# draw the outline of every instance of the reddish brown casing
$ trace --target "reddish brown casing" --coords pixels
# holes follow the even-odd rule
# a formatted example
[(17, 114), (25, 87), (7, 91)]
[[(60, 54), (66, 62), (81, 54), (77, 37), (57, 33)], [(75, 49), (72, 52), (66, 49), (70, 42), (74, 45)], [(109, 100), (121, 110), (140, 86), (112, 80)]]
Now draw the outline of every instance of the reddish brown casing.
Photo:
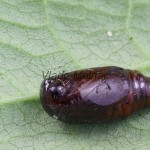
[(107, 121), (119, 118), (124, 118), (128, 116), (132, 113), (146, 106), (150, 105), (150, 87), (149, 78), (144, 76), (139, 72), (121, 68), (113, 66), (104, 67), (94, 68), (82, 70), (71, 72), (58, 78), (53, 79), (49, 78), (42, 82), (40, 94), (42, 106), (49, 115), (62, 121), (71, 123), (75, 123), (96, 122)]

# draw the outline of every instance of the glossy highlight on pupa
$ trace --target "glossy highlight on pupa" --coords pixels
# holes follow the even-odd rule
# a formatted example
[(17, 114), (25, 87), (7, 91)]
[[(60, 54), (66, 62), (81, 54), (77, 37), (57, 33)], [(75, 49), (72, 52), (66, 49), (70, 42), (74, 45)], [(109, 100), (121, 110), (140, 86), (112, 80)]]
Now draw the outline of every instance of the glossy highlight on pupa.
[(134, 112), (145, 107), (150, 105), (150, 79), (139, 72), (134, 70), (124, 69), (119, 67), (111, 66), (106, 67), (101, 67), (79, 70), (67, 73), (67, 76), (64, 76), (44, 79), (41, 85), (40, 93), (41, 103), (45, 111), (51, 116), (61, 121), (71, 123), (85, 123), (89, 122), (93, 123), (96, 122), (108, 121), (117, 119), (121, 118), (125, 118)]

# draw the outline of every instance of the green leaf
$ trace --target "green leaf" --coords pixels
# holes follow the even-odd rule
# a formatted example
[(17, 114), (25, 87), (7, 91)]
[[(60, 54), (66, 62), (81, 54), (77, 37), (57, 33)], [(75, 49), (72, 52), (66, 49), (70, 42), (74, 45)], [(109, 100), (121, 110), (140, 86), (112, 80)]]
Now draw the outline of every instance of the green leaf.
[(80, 150), (121, 149), (149, 149), (150, 145), (150, 110), (146, 109), (135, 114), (125, 120), (106, 123), (94, 124), (70, 125), (63, 123), (51, 118), (45, 113), (40, 104), (39, 97), (39, 91), (40, 85), (43, 79), (42, 75), (42, 71), (46, 72), (49, 71), (56, 73), (91, 67), (113, 65), (139, 70), (146, 75), (150, 75), (150, 2), (147, 0), (93, 0), (29, 0), (2, 0), (0, 3), (0, 120), (0, 149), (5, 150), (30, 150), (34, 149), (39, 150), (52, 149), (63, 150), (67, 149)]

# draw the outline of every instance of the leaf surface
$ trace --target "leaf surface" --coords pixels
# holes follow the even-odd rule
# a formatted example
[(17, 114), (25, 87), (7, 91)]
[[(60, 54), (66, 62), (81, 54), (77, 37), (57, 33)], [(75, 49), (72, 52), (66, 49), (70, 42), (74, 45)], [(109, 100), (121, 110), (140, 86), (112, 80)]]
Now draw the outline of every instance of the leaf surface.
[(70, 125), (62, 123), (49, 117), (41, 107), (39, 99), (39, 93), (40, 85), (43, 79), (42, 72), (45, 74), (49, 71), (53, 73), (60, 73), (84, 68), (111, 65), (138, 70), (146, 75), (150, 75), (150, 2), (147, 0), (139, 1), (141, 0), (93, 0), (95, 1), (87, 0), (23, 0), (4, 0), (0, 2), (0, 121), (0, 149), (5, 150), (30, 150), (34, 149), (38, 150), (53, 149), (61, 150), (70, 149), (76, 150), (133, 149), (149, 149), (150, 145), (150, 110), (146, 109), (135, 114), (125, 120), (98, 124)]

